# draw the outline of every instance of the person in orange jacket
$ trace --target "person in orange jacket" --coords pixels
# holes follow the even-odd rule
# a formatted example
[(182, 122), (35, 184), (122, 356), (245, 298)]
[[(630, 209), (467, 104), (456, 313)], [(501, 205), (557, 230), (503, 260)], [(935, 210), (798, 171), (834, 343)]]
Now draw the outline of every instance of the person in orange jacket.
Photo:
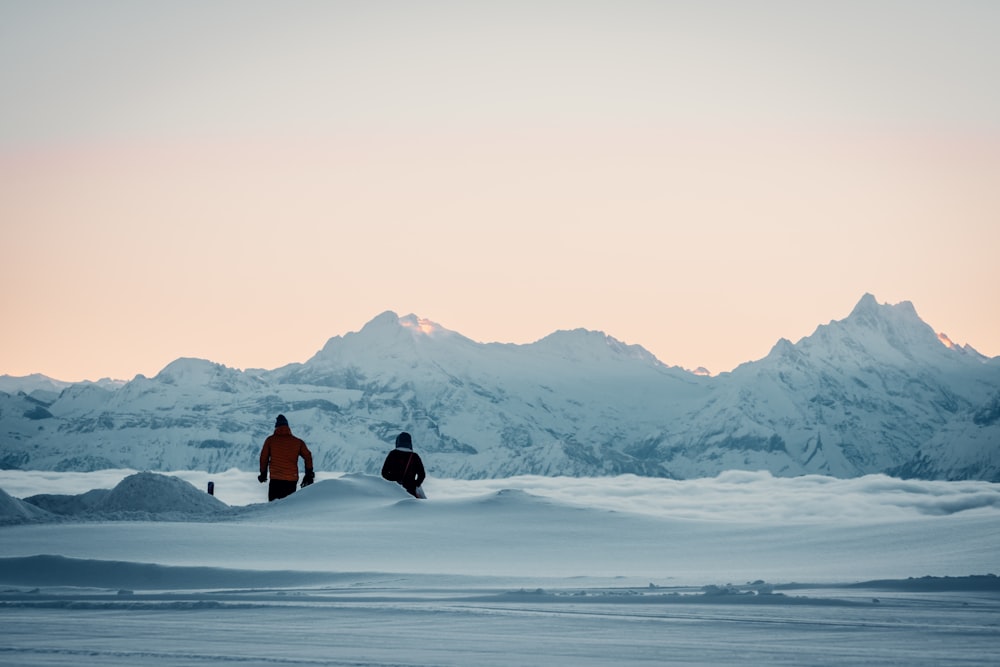
[(292, 435), (287, 419), (283, 414), (279, 414), (276, 419), (274, 433), (265, 440), (260, 455), (260, 473), (257, 480), (261, 483), (267, 482), (269, 469), (271, 479), (268, 491), (268, 502), (286, 497), (295, 492), (298, 479), (298, 457), (304, 458), (305, 472), (302, 483), (303, 488), (313, 483), (314, 477), (312, 454), (303, 440)]

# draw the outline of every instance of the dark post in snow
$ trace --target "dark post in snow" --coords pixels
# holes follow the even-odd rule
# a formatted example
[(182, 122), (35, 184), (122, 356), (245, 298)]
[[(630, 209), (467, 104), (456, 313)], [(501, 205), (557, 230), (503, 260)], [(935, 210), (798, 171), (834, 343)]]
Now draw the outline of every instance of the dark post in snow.
[(207, 491), (209, 495), (213, 495), (214, 497), (214, 482), (209, 480), (208, 484)]

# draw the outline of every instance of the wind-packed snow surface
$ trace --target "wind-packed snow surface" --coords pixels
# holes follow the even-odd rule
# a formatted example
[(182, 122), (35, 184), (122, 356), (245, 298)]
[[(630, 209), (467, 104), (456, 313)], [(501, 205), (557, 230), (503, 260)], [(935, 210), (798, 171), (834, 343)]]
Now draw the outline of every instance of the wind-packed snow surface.
[[(271, 504), (252, 473), (184, 471), (167, 475), (120, 470), (94, 473), (0, 472), (0, 665), (584, 665), (733, 664), (882, 665), (995, 664), (1000, 628), (1000, 583), (995, 574), (1000, 550), (1000, 485), (987, 482), (906, 481), (878, 475), (846, 480), (820, 476), (777, 478), (763, 472), (729, 472), (713, 478), (681, 481), (624, 476), (605, 478), (522, 477), (483, 481), (428, 479), (428, 500), (415, 500), (394, 484), (369, 475), (319, 473), (317, 483)], [(204, 491), (214, 481), (215, 497)]]

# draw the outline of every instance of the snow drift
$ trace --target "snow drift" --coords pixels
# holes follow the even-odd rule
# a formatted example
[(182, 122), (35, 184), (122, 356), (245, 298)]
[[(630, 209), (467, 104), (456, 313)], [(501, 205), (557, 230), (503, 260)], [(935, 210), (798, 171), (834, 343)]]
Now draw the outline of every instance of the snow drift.
[(185, 471), (170, 475), (113, 471), (92, 474), (0, 471), (0, 485), (24, 497), (59, 498), (57, 515), (0, 492), (0, 662), (28, 667), (90, 663), (168, 667), (196, 664), (524, 665), (761, 664), (990, 664), (994, 658), (1000, 614), (996, 556), (1000, 549), (1000, 486), (984, 482), (920, 482), (876, 476), (847, 480), (818, 476), (779, 478), (766, 473), (732, 472), (714, 478), (680, 481), (629, 476), (584, 479), (528, 477), (477, 481), (428, 479), (429, 500), (416, 500), (395, 484), (365, 474), (319, 475), (316, 483), (278, 502), (260, 502), (266, 492), (251, 473), (213, 475), (226, 503), (203, 492), (208, 474)]

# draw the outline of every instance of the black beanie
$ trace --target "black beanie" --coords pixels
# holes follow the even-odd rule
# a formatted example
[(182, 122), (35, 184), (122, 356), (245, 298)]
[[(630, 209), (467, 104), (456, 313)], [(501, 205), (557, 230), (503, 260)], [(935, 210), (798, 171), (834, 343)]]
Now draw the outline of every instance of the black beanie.
[(412, 450), (412, 443), (410, 434), (406, 432), (401, 432), (397, 437), (395, 443), (396, 447), (399, 448), (408, 449)]
[(276, 419), (275, 424), (275, 428), (282, 426), (288, 426), (288, 422), (286, 418), (283, 414), (279, 414)]

